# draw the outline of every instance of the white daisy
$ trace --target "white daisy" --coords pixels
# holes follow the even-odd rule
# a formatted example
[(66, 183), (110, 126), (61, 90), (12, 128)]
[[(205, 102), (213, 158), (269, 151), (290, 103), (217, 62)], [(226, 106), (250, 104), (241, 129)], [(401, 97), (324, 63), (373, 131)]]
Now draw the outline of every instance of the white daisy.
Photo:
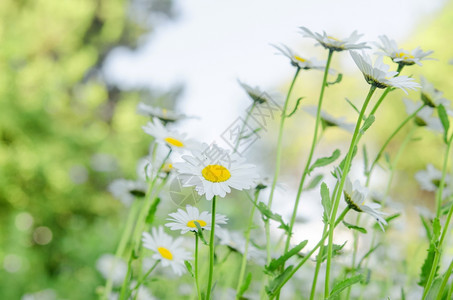
[[(437, 132), (443, 132), (443, 127), (439, 118), (433, 116), (434, 108), (425, 106), (415, 116), (414, 120), (417, 125), (422, 127), (425, 126), (430, 129)], [(420, 108), (421, 104), (417, 104), (413, 101), (406, 98), (403, 99), (405, 105), (407, 114), (410, 115), (412, 114)]]
[(305, 37), (309, 37), (315, 39), (321, 45), (325, 48), (335, 51), (339, 51), (355, 49), (371, 48), (364, 43), (366, 42), (356, 43), (362, 35), (357, 33), (357, 31), (355, 31), (351, 34), (349, 38), (347, 38), (340, 40), (334, 37), (328, 35), (324, 31), (322, 35), (318, 33), (314, 33), (305, 27), (299, 27), (302, 31), (302, 35)]
[(396, 42), (390, 39), (387, 36), (383, 35), (378, 37), (383, 44), (375, 43), (378, 48), (382, 50), (382, 52), (378, 52), (378, 54), (385, 55), (389, 57), (396, 63), (403, 65), (412, 65), (414, 64), (423, 65), (419, 62), (422, 60), (433, 60), (435, 59), (426, 57), (434, 52), (432, 51), (423, 52), (420, 47), (418, 47), (411, 51), (409, 51), (399, 48)]
[(292, 65), (301, 69), (310, 70), (308, 69), (313, 69), (324, 70), (325, 68), (325, 63), (317, 60), (314, 58), (309, 59), (302, 56), (295, 52), (285, 45), (281, 45), (280, 47), (275, 45), (272, 46), (276, 48), (276, 49), (280, 51), (280, 53), (289, 58)]
[(128, 267), (126, 262), (120, 258), (115, 257), (115, 255), (111, 254), (104, 254), (96, 261), (96, 266), (97, 270), (101, 273), (104, 278), (108, 279), (111, 275), (113, 284), (117, 286), (121, 285), (127, 273)]
[(186, 134), (181, 134), (177, 132), (168, 130), (158, 119), (154, 119), (152, 122), (148, 122), (145, 126), (142, 127), (145, 132), (146, 133), (154, 137), (159, 144), (166, 145), (172, 149), (178, 151), (189, 150), (198, 145), (194, 140), (187, 139)]
[[(243, 254), (245, 250), (246, 241), (244, 237), (241, 233), (237, 231), (233, 231), (222, 228), (216, 228), (215, 234), (219, 239), (219, 244), (227, 246), (233, 250)], [(249, 260), (251, 259), (260, 264), (264, 264), (265, 262), (266, 254), (250, 243), (249, 242), (247, 253), (247, 259)]]
[(174, 122), (187, 118), (187, 116), (183, 114), (177, 113), (173, 111), (163, 108), (150, 106), (142, 102), (140, 102), (137, 107), (137, 113), (141, 115), (148, 116), (153, 118), (157, 118), (165, 124), (165, 123)]
[(346, 179), (343, 191), (345, 200), (350, 208), (358, 212), (364, 212), (370, 215), (375, 218), (379, 225), (384, 230), (383, 224), (386, 225), (388, 224), (382, 216), (386, 214), (379, 211), (380, 205), (376, 203), (372, 203), (364, 204), (367, 197), (368, 191), (366, 187), (362, 186), (357, 179), (353, 184), (348, 177)]
[[(439, 188), (442, 176), (442, 172), (436, 168), (432, 164), (428, 164), (426, 170), (419, 171), (415, 175), (416, 180), (418, 181), (422, 189), (428, 191), (435, 192)], [(452, 194), (451, 188), (447, 184), (451, 180), (449, 175), (447, 174), (445, 178), (445, 184), (442, 195), (444, 199)]]
[[(346, 130), (350, 132), (353, 132), (355, 128), (355, 124), (345, 122), (345, 118), (344, 117), (336, 118), (330, 115), (326, 112), (322, 110), (321, 109), (320, 115), (323, 126), (323, 128), (331, 126), (336, 126)], [(314, 117), (316, 117), (317, 110), (317, 106), (309, 106), (304, 108), (304, 110)]]
[(399, 73), (394, 71), (389, 71), (389, 66), (383, 63), (383, 57), (379, 55), (373, 66), (371, 59), (367, 54), (362, 51), (362, 55), (354, 51), (349, 51), (354, 61), (364, 76), (366, 81), (370, 84), (378, 88), (382, 88), (393, 87), (402, 89), (407, 95), (406, 89), (414, 89), (421, 86), (412, 79), (406, 76), (402, 76), (394, 77)]
[(421, 76), (420, 75), (421, 89), (421, 100), (427, 105), (431, 107), (436, 107), (441, 104), (445, 106), (446, 108), (450, 106), (450, 101), (445, 98), (442, 97), (443, 93), (443, 92), (435, 88), (433, 84), (428, 81), (425, 77)]
[(272, 101), (270, 97), (266, 92), (262, 91), (257, 87), (253, 88), (250, 86), (240, 81), (239, 82), (239, 83), (241, 86), (253, 101), (259, 104), (261, 104)]
[(141, 198), (145, 197), (148, 188), (146, 182), (139, 180), (136, 181), (123, 179), (117, 179), (112, 182), (108, 187), (109, 192), (116, 198), (121, 201), (124, 205), (129, 206), (131, 205), (133, 201), (137, 198)]
[[(179, 209), (174, 213), (169, 214), (170, 218), (166, 220), (173, 221), (164, 225), (168, 227), (172, 230), (181, 230), (181, 234), (185, 234), (189, 231), (197, 231), (197, 227), (195, 222), (198, 222), (201, 228), (207, 230), (211, 230), (211, 226), (212, 214), (206, 211), (201, 212), (195, 207), (188, 205), (186, 207), (186, 211)], [(216, 228), (219, 228), (218, 224), (226, 224), (228, 220), (226, 216), (220, 214), (216, 214), (215, 217)]]
[(214, 144), (203, 151), (193, 150), (191, 156), (187, 155), (181, 157), (186, 161), (183, 163), (175, 163), (174, 166), (180, 175), (183, 186), (194, 186), (199, 195), (205, 194), (207, 200), (211, 200), (215, 196), (225, 197), (227, 193), (231, 193), (231, 187), (238, 190), (249, 189), (254, 186), (254, 181), (259, 177), (255, 170), (255, 166), (250, 164), (243, 164), (244, 159), (234, 153), (229, 153)]
[(143, 245), (146, 248), (155, 252), (151, 257), (156, 260), (161, 260), (161, 264), (165, 267), (170, 266), (176, 275), (181, 275), (185, 273), (186, 269), (184, 262), (186, 260), (191, 260), (191, 254), (181, 247), (182, 242), (183, 244), (183, 239), (181, 238), (174, 239), (163, 231), (163, 227), (159, 225), (158, 229), (152, 227), (151, 234), (144, 232), (142, 237)]

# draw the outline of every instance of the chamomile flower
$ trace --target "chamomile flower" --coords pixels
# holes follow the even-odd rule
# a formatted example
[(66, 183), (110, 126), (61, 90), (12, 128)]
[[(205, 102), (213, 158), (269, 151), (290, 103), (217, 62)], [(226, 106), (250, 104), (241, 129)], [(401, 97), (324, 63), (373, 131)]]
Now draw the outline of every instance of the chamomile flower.
[[(415, 175), (416, 180), (418, 181), (422, 189), (428, 191), (435, 192), (439, 188), (441, 181), (442, 176), (442, 172), (436, 168), (432, 164), (428, 164), (426, 170), (419, 171)], [(445, 198), (451, 195), (452, 191), (448, 184), (451, 180), (449, 175), (447, 174), (445, 178), (445, 186), (444, 186), (442, 195), (444, 199)]]
[(173, 271), (176, 275), (180, 275), (184, 274), (186, 270), (185, 266), (184, 261), (191, 259), (191, 254), (181, 247), (182, 242), (183, 244), (183, 239), (181, 238), (174, 239), (163, 231), (163, 227), (159, 225), (158, 229), (152, 227), (151, 234), (144, 232), (142, 236), (143, 246), (146, 248), (155, 252), (151, 257), (156, 260), (161, 260), (161, 264), (165, 267), (170, 266)]
[(128, 206), (137, 198), (141, 198), (145, 197), (147, 190), (147, 186), (146, 182), (139, 180), (136, 181), (123, 179), (117, 179), (112, 182), (108, 187), (109, 192), (116, 198), (121, 201), (124, 205)]
[(202, 152), (198, 150), (192, 151), (192, 155), (186, 155), (182, 156), (184, 163), (175, 163), (174, 166), (180, 175), (179, 176), (184, 186), (194, 186), (199, 195), (205, 194), (207, 200), (211, 200), (215, 196), (225, 197), (227, 193), (231, 193), (231, 188), (239, 190), (249, 189), (254, 186), (254, 182), (258, 177), (254, 165), (242, 163), (245, 160), (235, 153), (229, 153), (225, 150), (213, 144)]
[[(211, 226), (212, 214), (206, 211), (201, 212), (195, 207), (188, 205), (186, 207), (186, 211), (179, 209), (174, 213), (169, 214), (170, 218), (166, 220), (173, 221), (164, 225), (168, 227), (172, 230), (181, 230), (181, 234), (185, 234), (189, 231), (196, 231), (198, 230), (195, 222), (199, 223), (201, 228), (207, 230), (211, 230)], [(215, 218), (216, 228), (220, 228), (218, 224), (226, 224), (228, 220), (226, 216), (220, 214), (216, 214)]]
[(257, 87), (253, 88), (250, 86), (240, 81), (238, 82), (241, 86), (253, 101), (258, 104), (261, 104), (272, 101), (270, 97), (266, 92), (262, 91)]
[(375, 218), (378, 223), (384, 232), (384, 225), (388, 224), (382, 216), (386, 214), (380, 211), (379, 212), (380, 205), (376, 203), (372, 203), (364, 204), (367, 197), (368, 192), (367, 188), (362, 186), (357, 179), (353, 184), (348, 177), (346, 179), (343, 191), (345, 200), (350, 208), (358, 212), (364, 212)]
[[(333, 127), (337, 126), (338, 127), (346, 130), (350, 132), (354, 131), (355, 126), (354, 124), (345, 122), (345, 118), (343, 117), (340, 118), (336, 118), (330, 115), (326, 112), (321, 110), (320, 115), (323, 127), (323, 128), (328, 127)], [(309, 106), (304, 108), (304, 110), (314, 117), (316, 117), (317, 110), (317, 106)]]
[(423, 65), (419, 62), (422, 60), (434, 60), (433, 58), (427, 57), (434, 52), (432, 51), (428, 51), (426, 52), (422, 51), (420, 47), (418, 47), (412, 51), (408, 51), (398, 47), (397, 43), (393, 40), (389, 39), (387, 36), (383, 35), (378, 37), (382, 44), (376, 43), (376, 46), (383, 52), (378, 52), (378, 54), (382, 54), (387, 56), (391, 58), (394, 62), (403, 65), (412, 65), (414, 64)]
[(324, 31), (322, 35), (318, 33), (314, 33), (305, 27), (299, 27), (302, 31), (302, 35), (305, 37), (309, 37), (314, 39), (321, 45), (325, 48), (334, 51), (339, 51), (355, 49), (359, 49), (370, 48), (365, 42), (357, 43), (362, 35), (357, 33), (357, 31), (355, 31), (347, 38), (341, 40), (334, 37), (328, 35)]
[(151, 122), (149, 122), (144, 126), (142, 127), (145, 132), (146, 133), (154, 137), (159, 144), (167, 145), (169, 147), (173, 150), (180, 151), (189, 150), (198, 145), (193, 140), (187, 139), (186, 134), (181, 134), (177, 132), (168, 130), (159, 120), (155, 119)]
[(376, 87), (381, 89), (389, 87), (393, 87), (402, 89), (407, 95), (406, 89), (414, 89), (421, 86), (412, 79), (406, 76), (402, 76), (394, 77), (399, 73), (394, 71), (389, 71), (389, 66), (383, 63), (383, 57), (379, 55), (373, 66), (371, 59), (367, 54), (362, 51), (362, 55), (354, 51), (351, 51), (350, 53), (354, 61), (360, 70), (363, 74), (366, 81), (370, 84)]
[(128, 268), (126, 262), (120, 258), (115, 257), (115, 255), (111, 254), (104, 254), (96, 261), (96, 266), (97, 270), (101, 273), (104, 278), (107, 279), (112, 275), (112, 281), (115, 286), (121, 285), (127, 273)]
[(324, 70), (325, 66), (325, 63), (319, 61), (314, 58), (308, 59), (295, 52), (285, 45), (281, 45), (280, 47), (275, 45), (273, 45), (276, 49), (280, 51), (280, 53), (289, 58), (292, 65), (301, 69), (307, 70), (312, 69)]
[(450, 101), (445, 98), (442, 97), (443, 93), (443, 92), (436, 89), (432, 83), (431, 83), (422, 76), (420, 77), (421, 87), (421, 100), (427, 105), (431, 107), (436, 107), (440, 105), (441, 104), (445, 106), (446, 108), (450, 105)]
[[(443, 132), (443, 127), (439, 118), (433, 116), (434, 109), (431, 107), (425, 106), (415, 116), (414, 120), (417, 125), (421, 127), (425, 126), (430, 129), (437, 132)], [(407, 114), (410, 115), (419, 109), (422, 104), (418, 105), (414, 102), (406, 98), (403, 99), (405, 105)]]
[(150, 106), (142, 102), (140, 102), (137, 107), (137, 113), (141, 115), (148, 116), (152, 118), (156, 118), (163, 122), (165, 124), (174, 122), (187, 118), (187, 116), (183, 114), (180, 114), (170, 110), (163, 108)]

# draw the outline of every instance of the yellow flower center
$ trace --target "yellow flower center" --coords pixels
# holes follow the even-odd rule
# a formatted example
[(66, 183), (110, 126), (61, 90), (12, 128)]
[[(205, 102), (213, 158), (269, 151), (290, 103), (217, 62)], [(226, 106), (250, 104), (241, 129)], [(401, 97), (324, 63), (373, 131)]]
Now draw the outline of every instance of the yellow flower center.
[(294, 58), (299, 61), (302, 62), (306, 62), (307, 60), (299, 56), (295, 55)]
[(163, 247), (158, 247), (157, 249), (161, 256), (166, 259), (168, 260), (172, 260), (173, 259), (173, 255), (172, 254), (167, 248)]
[(176, 139), (172, 137), (166, 137), (164, 140), (169, 144), (173, 146), (179, 147), (183, 147), (185, 145), (182, 142), (177, 139)]
[(165, 118), (167, 115), (168, 110), (164, 108), (162, 110), (162, 114)]
[(203, 227), (207, 225), (207, 223), (205, 221), (201, 220), (192, 220), (187, 223), (187, 226), (193, 228), (197, 228), (196, 224), (194, 223), (197, 222), (198, 222), (201, 228), (202, 227)]
[(335, 41), (340, 41), (340, 40), (336, 38), (331, 36), (327, 36), (327, 38), (328, 38)]
[(165, 163), (162, 168), (162, 171), (167, 173), (171, 172), (172, 168), (173, 170), (173, 165), (170, 163)]
[(202, 171), (202, 176), (207, 180), (211, 182), (223, 182), (227, 180), (231, 177), (229, 170), (224, 167), (220, 165), (207, 165)]
[(413, 55), (403, 52), (399, 52), (395, 54), (396, 59), (397, 58), (401, 58), (405, 60), (409, 59), (413, 59), (414, 57)]

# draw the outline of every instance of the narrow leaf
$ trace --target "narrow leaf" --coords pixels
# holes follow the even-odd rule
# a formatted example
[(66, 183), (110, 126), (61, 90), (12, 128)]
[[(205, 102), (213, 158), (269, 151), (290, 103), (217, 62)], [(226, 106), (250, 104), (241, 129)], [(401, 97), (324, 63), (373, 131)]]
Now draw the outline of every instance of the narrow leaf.
[(279, 229), (280, 228), (284, 230), (288, 233), (290, 234), (289, 231), (289, 225), (284, 222), (282, 216), (278, 214), (272, 212), (264, 203), (260, 202), (259, 202), (257, 206), (257, 207), (260, 211), (262, 215), (263, 219), (271, 219), (280, 223)]
[(293, 268), (292, 264), (291, 266), (288, 266), (282, 273), (277, 276), (270, 282), (268, 286), (266, 286), (266, 291), (269, 296), (273, 297), (278, 290), (278, 289), (285, 280), (289, 277), (291, 272)]
[(160, 198), (156, 198), (153, 203), (152, 203), (147, 216), (146, 219), (146, 223), (148, 224), (152, 224), (154, 220), (155, 214), (157, 210), (157, 206), (158, 206), (160, 202)]
[[(428, 253), (426, 258), (422, 266), (421, 271), (420, 278), (419, 282), (417, 282), (418, 285), (424, 287), (426, 284), (430, 274), (434, 260), (435, 253), (435, 249), (436, 248), (431, 245), (428, 250)], [(437, 272), (438, 266), (436, 269), (436, 274)]]
[(360, 112), (358, 108), (347, 98), (344, 99), (350, 104), (350, 106), (358, 113), (356, 114), (360, 114)]
[(362, 126), (361, 130), (360, 128), (360, 132), (362, 135), (366, 132), (365, 131), (369, 129), (374, 122), (375, 121), (375, 117), (376, 116), (372, 115), (367, 118)]
[(203, 244), (208, 245), (208, 244), (203, 235), (203, 230), (200, 225), (197, 221), (194, 221), (194, 225), (195, 224), (197, 228), (197, 232), (196, 233), (202, 242)]
[(319, 175), (315, 176), (304, 190), (310, 190), (315, 188), (323, 178), (325, 176), (321, 174), (317, 174)]
[[(341, 250), (343, 249), (347, 242), (347, 241), (341, 245), (333, 244), (332, 253), (332, 257), (336, 256), (341, 254), (342, 252)], [(324, 245), (322, 253), (321, 252), (317, 254), (317, 259), (321, 259), (321, 262), (325, 261), (327, 258), (328, 247)]]
[(441, 227), (439, 218), (436, 217), (433, 221), (433, 226), (432, 224), (433, 230), (432, 242), (437, 242), (440, 236), (441, 231)]
[(359, 231), (360, 232), (366, 234), (367, 232), (367, 230), (365, 228), (354, 225), (346, 222), (347, 221), (342, 221), (342, 222), (347, 228)]
[(420, 214), (420, 218), (424, 227), (424, 229), (425, 229), (428, 240), (432, 241), (432, 232), (431, 227), (426, 219), (421, 215)]
[(309, 173), (311, 173), (315, 168), (325, 166), (333, 162), (337, 159), (338, 159), (340, 155), (340, 152), (337, 148), (332, 154), (330, 157), (325, 157), (317, 159), (313, 165), (310, 168), (308, 172)]
[(324, 209), (323, 218), (328, 222), (330, 222), (330, 214), (332, 205), (331, 200), (329, 194), (329, 190), (326, 184), (322, 182), (321, 187), (321, 198), (322, 198), (321, 202)]
[(442, 125), (444, 129), (444, 140), (447, 144), (447, 138), (449, 127), (450, 126), (448, 116), (445, 108), (442, 104), (438, 104), (440, 105), (437, 107), (439, 117), (441, 121)]
[(249, 272), (245, 280), (242, 284), (240, 288), (239, 292), (237, 296), (239, 298), (241, 298), (244, 293), (246, 292), (250, 285), (252, 278), (252, 273)]
[(328, 299), (333, 299), (339, 295), (342, 291), (351, 286), (361, 281), (362, 280), (362, 276), (363, 275), (359, 274), (341, 281), (334, 285)]
[(193, 269), (191, 263), (189, 261), (185, 260), (184, 263), (189, 273), (193, 278), (194, 276)]
[(290, 114), (287, 115), (287, 118), (291, 117), (297, 110), (303, 97), (299, 97), (301, 98), (298, 98), (295, 106), (293, 110)]
[(326, 82), (326, 86), (328, 86), (336, 84), (341, 82), (342, 81), (342, 77), (343, 77), (342, 73), (338, 73), (336, 80), (332, 82)]
[(300, 243), (278, 258), (271, 261), (269, 265), (265, 267), (267, 271), (272, 272), (276, 270), (281, 266), (290, 258), (298, 253), (307, 245), (308, 242), (309, 241), (305, 240)]

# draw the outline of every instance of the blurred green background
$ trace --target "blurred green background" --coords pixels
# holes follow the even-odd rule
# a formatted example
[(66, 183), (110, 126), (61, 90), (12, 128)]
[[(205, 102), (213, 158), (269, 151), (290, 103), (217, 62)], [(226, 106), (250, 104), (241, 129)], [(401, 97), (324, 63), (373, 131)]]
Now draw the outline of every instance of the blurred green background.
[[(97, 287), (105, 282), (95, 268), (95, 263), (101, 254), (115, 250), (125, 212), (121, 203), (114, 200), (106, 188), (113, 179), (119, 177), (134, 178), (136, 160), (147, 153), (149, 139), (144, 138), (139, 129), (145, 120), (134, 112), (138, 101), (151, 97), (151, 91), (124, 91), (105, 82), (101, 69), (107, 55), (113, 48), (122, 45), (133, 49), (142, 35), (151, 32), (156, 23), (129, 17), (134, 10), (146, 10), (150, 1), (102, 0), (63, 1), (59, 0), (1, 0), (0, 5), (0, 244), (0, 299), (19, 299), (24, 294), (51, 288), (63, 299), (95, 299)], [(452, 98), (451, 77), (453, 66), (447, 62), (453, 58), (451, 43), (453, 23), (453, 6), (451, 0), (437, 19), (422, 24), (409, 47), (418, 45), (423, 40), (422, 50), (434, 49), (438, 62), (426, 62), (423, 68), (414, 67), (403, 73), (417, 76), (421, 73), (446, 93), (447, 98)], [(427, 134), (425, 139), (412, 148), (399, 166), (411, 176), (399, 176), (400, 183), (395, 185), (397, 194), (409, 190), (409, 195), (419, 194), (418, 190), (407, 188), (414, 185), (412, 174), (434, 158), (434, 164), (440, 166), (439, 156), (443, 151), (440, 138)], [(402, 102), (390, 97), (380, 111), (386, 111), (388, 120), (405, 113)], [(385, 122), (377, 122), (369, 134), (380, 144), (395, 126)], [(170, 1), (161, 0), (150, 16), (155, 13), (170, 19), (174, 17)], [(289, 149), (288, 163), (293, 166), (292, 160), (301, 160), (296, 150), (300, 143), (294, 143), (293, 150)], [(344, 87), (338, 86), (329, 91), (331, 99), (336, 92), (341, 98)], [(309, 97), (316, 100), (317, 88), (307, 92)], [(426, 201), (433, 199), (432, 194), (425, 194)], [(397, 142), (392, 144), (390, 150), (399, 148)]]

